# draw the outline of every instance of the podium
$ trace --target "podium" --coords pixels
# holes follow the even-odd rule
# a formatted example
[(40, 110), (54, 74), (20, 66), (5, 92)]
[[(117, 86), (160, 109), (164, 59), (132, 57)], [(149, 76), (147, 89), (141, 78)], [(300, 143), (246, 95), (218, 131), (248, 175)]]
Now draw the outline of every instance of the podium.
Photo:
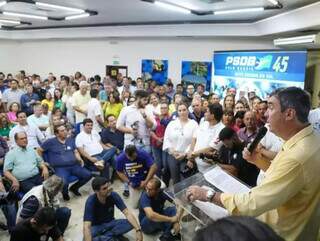
[(184, 215), (181, 221), (181, 232), (182, 240), (185, 241), (194, 240), (195, 234), (197, 230), (206, 226), (215, 220), (229, 215), (227, 210), (221, 207), (211, 203), (198, 201), (192, 202), (187, 201), (186, 192), (190, 186), (195, 185), (202, 187), (209, 188), (219, 192), (237, 193), (250, 191), (250, 188), (234, 177), (229, 175), (218, 166), (215, 165), (204, 173), (198, 173), (188, 178), (187, 178), (176, 184), (167, 188), (164, 192), (178, 205), (184, 209)]

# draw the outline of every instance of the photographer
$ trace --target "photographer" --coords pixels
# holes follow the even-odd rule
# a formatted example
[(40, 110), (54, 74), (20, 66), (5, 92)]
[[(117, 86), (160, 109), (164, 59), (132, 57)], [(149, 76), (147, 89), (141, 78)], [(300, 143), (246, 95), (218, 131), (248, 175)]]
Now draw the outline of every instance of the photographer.
[(3, 229), (8, 229), (9, 231), (10, 232), (15, 225), (16, 215), (16, 210), (15, 205), (13, 202), (15, 198), (15, 196), (10, 192), (6, 192), (5, 188), (2, 181), (2, 179), (0, 176), (0, 206), (7, 221), (7, 226), (3, 224), (0, 223), (0, 228)]

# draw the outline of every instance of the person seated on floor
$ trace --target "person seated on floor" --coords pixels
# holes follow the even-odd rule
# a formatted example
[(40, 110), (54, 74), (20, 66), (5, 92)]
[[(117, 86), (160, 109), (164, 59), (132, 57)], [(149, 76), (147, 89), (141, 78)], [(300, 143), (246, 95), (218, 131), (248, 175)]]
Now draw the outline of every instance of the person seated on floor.
[[(95, 177), (92, 182), (92, 188), (95, 193), (89, 196), (86, 201), (83, 222), (84, 220), (83, 231), (84, 241), (115, 240), (120, 240), (124, 234), (135, 228), (136, 241), (142, 241), (143, 237), (139, 224), (132, 212), (128, 209), (121, 198), (117, 193), (112, 191), (110, 184), (105, 177)], [(114, 208), (115, 206), (123, 213), (126, 219), (115, 219), (114, 214)]]
[(0, 222), (0, 229), (6, 230), (7, 228), (9, 232), (10, 233), (12, 229), (15, 225), (16, 217), (16, 209), (14, 201), (15, 201), (15, 197), (12, 192), (6, 192), (2, 179), (1, 175), (0, 178), (0, 207), (6, 219), (7, 225), (4, 224)]
[(147, 182), (153, 177), (157, 170), (157, 167), (153, 160), (152, 156), (145, 151), (141, 149), (138, 150), (134, 145), (129, 145), (125, 147), (125, 151), (120, 154), (117, 158), (116, 163), (116, 170), (118, 175), (122, 181), (128, 185), (125, 189), (123, 195), (127, 197), (131, 195), (130, 201), (133, 208), (137, 208), (140, 196), (142, 191), (146, 186)]
[(237, 177), (242, 181), (251, 187), (256, 186), (256, 183), (259, 172), (259, 169), (254, 165), (246, 161), (242, 156), (242, 152), (245, 146), (243, 142), (241, 142), (235, 131), (230, 127), (224, 127), (219, 134), (219, 139), (223, 144), (219, 151), (219, 161), (218, 165), (224, 170), (230, 174)]
[[(6, 154), (4, 164), (4, 175), (12, 184), (11, 189), (16, 192), (19, 191), (26, 193), (35, 186), (42, 184), (43, 179), (45, 180), (48, 178), (49, 174), (47, 166), (44, 163), (42, 159), (32, 147), (28, 147), (28, 140), (27, 133), (23, 132), (15, 133), (14, 138), (17, 146), (12, 149)], [(42, 172), (40, 174), (39, 168)]]
[(94, 171), (98, 170), (101, 171), (101, 175), (105, 177), (109, 180), (109, 168), (112, 164), (113, 158), (116, 153), (116, 148), (110, 148), (105, 145), (101, 142), (101, 138), (99, 134), (96, 130), (93, 130), (93, 121), (89, 118), (83, 119), (83, 130), (76, 136), (75, 143), (80, 153), (85, 159), (85, 166), (90, 170)]
[(56, 213), (57, 223), (53, 229), (58, 229), (56, 232), (64, 233), (68, 225), (71, 214), (71, 210), (66, 207), (59, 207), (60, 203), (57, 197), (58, 194), (61, 190), (63, 186), (63, 179), (55, 175), (53, 175), (43, 182), (43, 185), (40, 185), (33, 188), (27, 193), (25, 194), (23, 198), (19, 204), (17, 215), (17, 223), (18, 223), (26, 219), (30, 218), (40, 209), (44, 207), (50, 207), (54, 208)]
[[(256, 219), (251, 217), (239, 216), (230, 216), (215, 221), (204, 228), (197, 231), (195, 237), (195, 241), (210, 241), (214, 240), (243, 241), (285, 241), (281, 237), (277, 235), (275, 231), (271, 229), (268, 225)], [(234, 230), (231, 232), (225, 231), (227, 230)]]
[[(153, 234), (159, 231), (164, 231), (159, 240), (182, 240), (179, 234), (180, 230), (180, 226), (179, 222), (182, 215), (182, 208), (177, 213), (176, 207), (172, 206), (165, 208), (165, 202), (168, 201), (172, 202), (172, 199), (165, 194), (161, 188), (161, 182), (158, 178), (153, 178), (148, 181), (145, 190), (140, 197), (139, 206), (139, 220), (141, 227), (142, 231), (147, 234)], [(173, 232), (170, 231), (173, 229)]]
[(10, 241), (35, 241), (48, 240), (49, 236), (54, 241), (63, 241), (63, 238), (60, 232), (55, 228), (57, 221), (56, 214), (54, 209), (49, 207), (45, 207), (38, 210), (33, 217), (22, 221), (17, 224), (13, 229), (11, 233)]
[(77, 149), (76, 148), (74, 139), (70, 137), (67, 137), (68, 133), (66, 127), (63, 125), (58, 125), (54, 127), (54, 132), (56, 137), (46, 140), (41, 146), (38, 150), (39, 154), (43, 156), (48, 163), (54, 168), (56, 175), (62, 177), (64, 183), (62, 192), (64, 200), (66, 201), (70, 200), (68, 189), (69, 184), (71, 175), (72, 176), (78, 177), (78, 181), (70, 187), (70, 191), (77, 196), (81, 196), (79, 188), (84, 185), (90, 180), (92, 176), (90, 171), (83, 167), (84, 163)]

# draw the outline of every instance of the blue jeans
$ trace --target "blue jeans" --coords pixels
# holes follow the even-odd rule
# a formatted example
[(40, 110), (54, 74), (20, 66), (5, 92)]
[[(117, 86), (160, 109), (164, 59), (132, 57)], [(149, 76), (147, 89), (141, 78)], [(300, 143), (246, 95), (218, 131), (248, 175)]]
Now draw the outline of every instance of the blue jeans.
[[(110, 179), (109, 174), (109, 167), (113, 165), (114, 155), (115, 157), (116, 152), (116, 148), (114, 147), (111, 148), (106, 150), (104, 150), (99, 154), (92, 156), (99, 160), (103, 160), (104, 162), (104, 169), (102, 172), (102, 176), (106, 177), (108, 180)], [(87, 164), (90, 166), (89, 169), (92, 170), (91, 168), (92, 168), (91, 166), (97, 170), (98, 169), (94, 166), (96, 165), (89, 165), (92, 163)]]
[(161, 146), (160, 148), (152, 146), (151, 148), (152, 150), (153, 157), (157, 166), (157, 170), (156, 175), (160, 178), (162, 178), (162, 170), (164, 166), (164, 162), (166, 161), (166, 156), (167, 156), (166, 152), (162, 151), (162, 150)]
[(58, 208), (56, 211), (57, 225), (62, 234), (64, 233), (68, 225), (71, 214), (71, 209), (70, 209), (66, 207), (60, 207), (62, 208)]
[(2, 205), (1, 208), (5, 217), (7, 221), (7, 224), (9, 232), (10, 232), (13, 227), (15, 227), (16, 221), (16, 214), (17, 210), (16, 209), (15, 204), (5, 204), (7, 205)]
[(171, 177), (172, 181), (173, 179), (173, 184), (179, 183), (181, 179), (180, 175), (181, 167), (181, 163), (184, 161), (179, 161), (175, 159), (172, 155), (168, 154), (167, 153), (167, 157), (165, 161), (164, 175), (163, 179), (166, 185), (169, 183)]
[(119, 219), (117, 220), (113, 220), (107, 223), (104, 223), (100, 225), (96, 225), (91, 227), (92, 240), (95, 241), (111, 241), (118, 236), (120, 236), (128, 232), (133, 229), (132, 225), (129, 223), (127, 219)]
[[(145, 216), (140, 222), (141, 228), (144, 233), (148, 234), (152, 234), (159, 231), (163, 231), (163, 233), (168, 235), (170, 234), (173, 223), (165, 222), (155, 222), (147, 218), (147, 216)], [(167, 216), (172, 217), (176, 215), (176, 208), (174, 207), (168, 207), (160, 214)]]
[(19, 182), (20, 186), (20, 191), (24, 193), (24, 194), (31, 190), (34, 186), (37, 186), (42, 184), (43, 180), (40, 174), (38, 174), (34, 176), (25, 180)]
[(75, 185), (79, 188), (85, 184), (90, 180), (92, 176), (90, 171), (85, 168), (84, 168), (79, 165), (72, 165), (74, 166), (60, 167), (55, 167), (55, 174), (63, 179), (64, 184), (62, 192), (63, 194), (67, 194), (68, 192), (69, 181), (68, 181), (70, 176), (75, 176), (79, 179), (77, 183)]

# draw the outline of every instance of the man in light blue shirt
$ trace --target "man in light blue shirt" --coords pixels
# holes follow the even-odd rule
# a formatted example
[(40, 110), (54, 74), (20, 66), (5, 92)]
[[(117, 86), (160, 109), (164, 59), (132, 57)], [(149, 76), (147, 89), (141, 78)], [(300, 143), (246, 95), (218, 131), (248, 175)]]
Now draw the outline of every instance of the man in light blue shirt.
[(29, 125), (33, 125), (37, 127), (42, 131), (45, 131), (49, 126), (49, 117), (44, 115), (43, 114), (43, 110), (41, 104), (36, 104), (33, 109), (34, 113), (27, 118), (27, 122)]
[[(14, 136), (17, 146), (8, 152), (5, 158), (4, 167), (4, 176), (9, 179), (12, 183), (12, 187), (13, 191), (21, 191), (24, 193), (28, 192), (33, 186), (41, 185), (43, 180), (48, 178), (48, 170), (46, 166), (43, 162), (41, 158), (36, 152), (33, 148), (27, 146), (28, 144), (27, 134), (24, 132), (17, 132)], [(41, 168), (41, 176), (39, 170)]]

